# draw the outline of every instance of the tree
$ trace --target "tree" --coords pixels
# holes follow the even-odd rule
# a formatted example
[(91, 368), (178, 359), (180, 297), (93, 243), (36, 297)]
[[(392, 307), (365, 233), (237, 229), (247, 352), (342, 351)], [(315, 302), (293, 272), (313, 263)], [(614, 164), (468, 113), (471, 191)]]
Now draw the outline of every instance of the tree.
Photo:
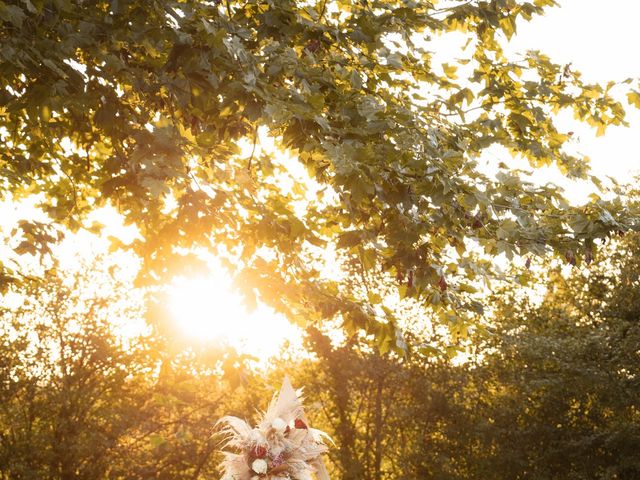
[(44, 282), (27, 281), (19, 291), (19, 303), (13, 306), (4, 304), (0, 312), (0, 349), (3, 359), (0, 368), (1, 399), (0, 418), (0, 477), (26, 479), (49, 478), (62, 480), (103, 478), (114, 467), (113, 460), (122, 449), (121, 439), (140, 419), (140, 411), (147, 398), (147, 382), (144, 375), (153, 369), (153, 360), (141, 339), (133, 337), (127, 343), (115, 331), (115, 319), (136, 319), (141, 317), (141, 308), (124, 288), (113, 288), (118, 282), (109, 277), (106, 265), (97, 263), (69, 274), (50, 269)]
[[(164, 479), (195, 480), (219, 476), (216, 463), (220, 439), (212, 436), (216, 419), (229, 412), (243, 416), (253, 412), (261, 392), (257, 387), (246, 394), (235, 379), (245, 359), (231, 351), (207, 348), (206, 352), (177, 348), (175, 339), (169, 341), (155, 329), (127, 335), (126, 322), (143, 324), (143, 309), (139, 298), (134, 298), (131, 278), (120, 270), (115, 262), (98, 258), (69, 271), (49, 269), (44, 281), (31, 280), (20, 285), (16, 302), (5, 302), (0, 311), (0, 479), (100, 480), (105, 479)], [(247, 380), (258, 383), (247, 373)]]
[(322, 407), (314, 412), (313, 424), (328, 432), (340, 447), (329, 452), (334, 478), (393, 479), (433, 478), (444, 479), (555, 479), (637, 479), (640, 463), (637, 452), (640, 436), (638, 365), (640, 270), (640, 243), (637, 235), (629, 236), (603, 250), (601, 260), (589, 269), (576, 269), (569, 275), (550, 264), (545, 265), (551, 276), (536, 287), (544, 287), (545, 295), (536, 301), (516, 287), (507, 287), (492, 300), (496, 307), (492, 320), (494, 333), (478, 346), (479, 355), (462, 364), (453, 364), (444, 359), (414, 354), (400, 358), (392, 353), (385, 355), (353, 341), (335, 347), (327, 337), (314, 330), (309, 337), (310, 350), (317, 357), (287, 368), (297, 373), (299, 383), (305, 385), (306, 395)]
[(466, 371), (465, 367), (454, 367), (445, 359), (413, 354), (409, 359), (392, 353), (383, 355), (359, 342), (350, 342), (338, 347), (332, 346), (330, 339), (316, 330), (311, 330), (308, 337), (309, 349), (317, 358), (300, 362), (295, 369), (308, 398), (316, 401), (322, 408), (315, 412), (313, 424), (328, 432), (339, 448), (329, 450), (328, 456), (333, 467), (332, 478), (373, 480), (425, 478), (466, 478), (456, 466), (456, 459), (462, 455), (461, 442), (451, 435), (449, 424), (454, 424), (467, 410), (468, 400), (459, 394), (465, 389)]
[(637, 453), (640, 437), (638, 366), (639, 310), (638, 254), (640, 245), (636, 235), (627, 237), (615, 249), (607, 248), (609, 257), (590, 271), (575, 272), (567, 277), (556, 270), (546, 283), (546, 294), (540, 304), (513, 293), (504, 295), (496, 316), (496, 334), (483, 349), (486, 355), (476, 368), (469, 371), (466, 382), (477, 394), (450, 438), (462, 445), (480, 445), (473, 454), (466, 457), (471, 478), (598, 478), (630, 479), (639, 477), (640, 459)]
[[(14, 0), (1, 3), (0, 110), (2, 189), (4, 199), (40, 194), (51, 223), (21, 222), (20, 253), (45, 253), (58, 228), (81, 228), (90, 212), (111, 204), (140, 230), (141, 237), (130, 246), (145, 260), (141, 279), (160, 281), (190, 259), (184, 250), (201, 244), (225, 255), (248, 297), (256, 296), (303, 323), (341, 316), (352, 331), (360, 329), (395, 338), (394, 315), (368, 307), (376, 301), (352, 295), (341, 282), (323, 277), (320, 252), (329, 245), (368, 268), (381, 268), (388, 278), (396, 278), (399, 292), (426, 305), (445, 305), (445, 321), (457, 326), (481, 311), (468, 281), (493, 277), (491, 257), (553, 252), (573, 263), (592, 256), (593, 239), (637, 227), (636, 217), (617, 199), (571, 208), (554, 185), (535, 187), (504, 158), (494, 179), (479, 172), (476, 159), (491, 147), (500, 146), (536, 167), (555, 164), (570, 178), (589, 179), (587, 162), (566, 152), (570, 134), (556, 129), (553, 114), (566, 108), (602, 133), (608, 125), (624, 124), (624, 108), (612, 95), (613, 83), (604, 86), (588, 84), (568, 65), (557, 65), (539, 51), (508, 59), (502, 50), (521, 22), (543, 13), (555, 0), (508, 0), (436, 2), (322, 0), (310, 3), (290, 1), (153, 1)], [(433, 36), (461, 30), (468, 38), (467, 46), (447, 63), (436, 64), (430, 49)], [(309, 179), (293, 178), (290, 190), (280, 179), (293, 175), (280, 157), (258, 147), (263, 137), (274, 138), (277, 148), (291, 152), (308, 172)], [(5, 269), (3, 281), (16, 281), (16, 273)]]

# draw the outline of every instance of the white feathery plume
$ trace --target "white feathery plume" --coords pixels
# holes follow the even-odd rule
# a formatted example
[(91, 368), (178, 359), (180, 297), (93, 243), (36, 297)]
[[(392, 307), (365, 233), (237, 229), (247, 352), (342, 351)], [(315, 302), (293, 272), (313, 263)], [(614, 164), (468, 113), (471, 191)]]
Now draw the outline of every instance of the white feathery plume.
[(258, 426), (253, 428), (237, 417), (227, 416), (218, 421), (216, 425), (221, 425), (220, 432), (225, 438), (225, 448), (231, 448), (237, 453), (224, 451), (225, 458), (222, 463), (224, 474), (223, 480), (313, 480), (314, 472), (318, 480), (330, 480), (321, 455), (328, 451), (324, 440), (331, 442), (330, 437), (322, 431), (309, 428), (301, 401), (301, 390), (295, 391), (286, 376), (281, 389), (274, 397)]
[(276, 418), (282, 418), (285, 422), (299, 417), (303, 414), (303, 410), (301, 402), (302, 398), (298, 394), (293, 388), (288, 378), (289, 377), (285, 377), (280, 392), (274, 395), (261, 423), (261, 425), (271, 424)]

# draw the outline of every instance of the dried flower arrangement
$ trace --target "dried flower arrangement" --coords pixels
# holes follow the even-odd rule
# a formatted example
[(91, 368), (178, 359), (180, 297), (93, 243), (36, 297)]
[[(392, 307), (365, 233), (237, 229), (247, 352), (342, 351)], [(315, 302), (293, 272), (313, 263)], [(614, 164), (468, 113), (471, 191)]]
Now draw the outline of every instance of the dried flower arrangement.
[(273, 399), (259, 424), (253, 428), (243, 420), (236, 417), (226, 416), (219, 420), (222, 435), (226, 437), (226, 448), (232, 448), (234, 452), (224, 451), (225, 458), (222, 465), (224, 472), (223, 480), (312, 480), (314, 473), (318, 480), (330, 480), (321, 456), (328, 450), (324, 440), (329, 438), (325, 433), (309, 427), (304, 412), (299, 394), (293, 388), (286, 377), (280, 391)]

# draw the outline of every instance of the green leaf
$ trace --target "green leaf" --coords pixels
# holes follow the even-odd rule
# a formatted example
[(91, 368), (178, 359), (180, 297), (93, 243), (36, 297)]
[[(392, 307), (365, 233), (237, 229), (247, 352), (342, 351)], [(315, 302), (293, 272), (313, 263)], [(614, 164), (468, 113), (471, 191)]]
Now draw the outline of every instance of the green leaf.
[(18, 28), (22, 28), (23, 23), (26, 15), (20, 7), (16, 5), (8, 5), (4, 2), (0, 2), (0, 19), (1, 19), (12, 24)]

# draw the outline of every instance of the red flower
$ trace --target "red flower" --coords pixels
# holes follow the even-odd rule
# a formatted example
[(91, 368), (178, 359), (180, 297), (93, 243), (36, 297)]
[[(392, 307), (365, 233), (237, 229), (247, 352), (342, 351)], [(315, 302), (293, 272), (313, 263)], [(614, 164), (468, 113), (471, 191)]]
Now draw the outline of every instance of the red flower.
[(252, 449), (251, 453), (254, 458), (263, 458), (265, 457), (267, 453), (267, 449), (265, 446), (261, 445), (257, 445)]
[(300, 419), (296, 419), (294, 425), (296, 429), (308, 429), (308, 427), (304, 421)]

